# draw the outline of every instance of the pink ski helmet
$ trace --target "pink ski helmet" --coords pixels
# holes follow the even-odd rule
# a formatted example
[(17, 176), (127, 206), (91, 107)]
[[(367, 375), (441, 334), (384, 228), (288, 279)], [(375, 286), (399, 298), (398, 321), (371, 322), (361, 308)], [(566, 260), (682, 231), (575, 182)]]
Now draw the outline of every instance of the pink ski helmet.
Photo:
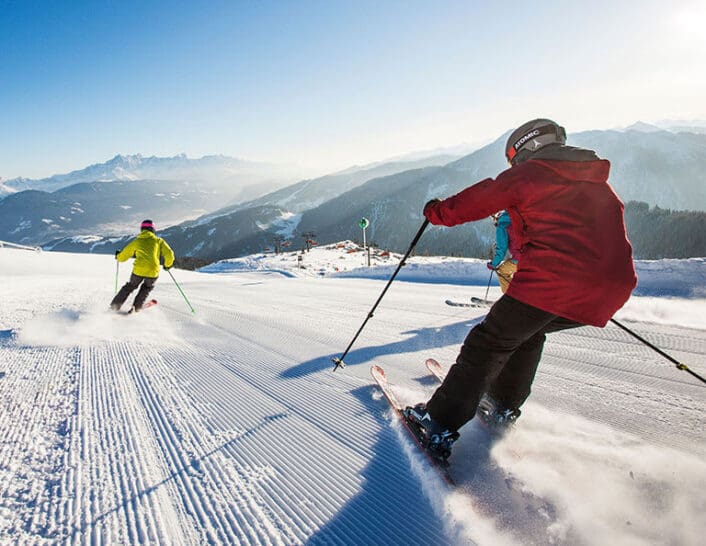
[(142, 221), (141, 226), (141, 230), (149, 230), (153, 232), (155, 231), (154, 225), (152, 221), (152, 220), (147, 219)]

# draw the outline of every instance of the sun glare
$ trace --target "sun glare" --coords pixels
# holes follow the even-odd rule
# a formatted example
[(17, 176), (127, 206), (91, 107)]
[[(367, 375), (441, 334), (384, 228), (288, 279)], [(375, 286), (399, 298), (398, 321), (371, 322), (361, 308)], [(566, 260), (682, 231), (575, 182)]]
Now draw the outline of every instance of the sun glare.
[(695, 2), (688, 5), (678, 8), (674, 17), (674, 23), (677, 31), (684, 34), (689, 39), (697, 38), (701, 42), (706, 43), (706, 4), (699, 2)]

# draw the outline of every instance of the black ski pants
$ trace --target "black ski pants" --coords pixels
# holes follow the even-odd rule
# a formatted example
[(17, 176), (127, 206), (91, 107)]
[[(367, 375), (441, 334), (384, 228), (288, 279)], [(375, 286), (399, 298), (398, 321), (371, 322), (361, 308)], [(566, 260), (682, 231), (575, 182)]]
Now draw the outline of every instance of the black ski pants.
[(134, 307), (138, 310), (142, 308), (149, 294), (152, 290), (158, 278), (144, 277), (132, 273), (129, 280), (120, 290), (116, 295), (110, 304), (111, 308), (118, 309), (121, 307), (131, 293), (140, 286), (140, 289), (137, 294), (133, 303)]
[(443, 382), (427, 403), (427, 408), (433, 419), (446, 428), (456, 431), (474, 416), (479, 402), (484, 393), (488, 393), (500, 404), (508, 408), (519, 408), (529, 395), (542, 352), (547, 333), (578, 327), (582, 324), (557, 316), (521, 302), (504, 294), (491, 308), (484, 320), (470, 331), (464, 342), (456, 361)]

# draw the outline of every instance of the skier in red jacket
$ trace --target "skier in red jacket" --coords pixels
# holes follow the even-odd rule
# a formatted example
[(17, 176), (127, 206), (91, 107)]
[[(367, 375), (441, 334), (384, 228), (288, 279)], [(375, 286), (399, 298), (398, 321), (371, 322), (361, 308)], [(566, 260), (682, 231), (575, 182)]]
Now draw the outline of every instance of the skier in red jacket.
[(405, 408), (406, 417), (423, 428), (430, 452), (447, 456), (460, 428), (478, 413), (491, 429), (501, 430), (520, 416), (520, 408), (529, 395), (547, 333), (585, 325), (603, 326), (627, 300), (636, 284), (631, 247), (626, 234), (622, 203), (608, 183), (609, 161), (599, 158), (594, 151), (567, 146), (565, 129), (549, 119), (536, 119), (522, 125), (510, 135), (505, 150), (510, 167), (495, 179), (486, 179), (444, 200), (432, 200), (424, 207), (424, 215), (434, 225), (452, 226), (483, 219), (500, 210), (507, 210), (511, 218), (512, 236), (520, 249), (518, 268), (507, 291), (493, 306), (483, 321), (471, 330), (446, 378), (427, 403)]

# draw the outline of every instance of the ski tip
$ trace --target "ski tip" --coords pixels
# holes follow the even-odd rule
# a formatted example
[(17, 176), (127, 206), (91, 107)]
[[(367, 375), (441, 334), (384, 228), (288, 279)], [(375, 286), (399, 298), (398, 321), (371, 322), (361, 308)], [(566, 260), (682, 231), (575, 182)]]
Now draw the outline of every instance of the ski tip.
[(374, 378), (379, 377), (385, 378), (385, 373), (383, 369), (378, 365), (372, 365), (370, 369), (371, 374)]

